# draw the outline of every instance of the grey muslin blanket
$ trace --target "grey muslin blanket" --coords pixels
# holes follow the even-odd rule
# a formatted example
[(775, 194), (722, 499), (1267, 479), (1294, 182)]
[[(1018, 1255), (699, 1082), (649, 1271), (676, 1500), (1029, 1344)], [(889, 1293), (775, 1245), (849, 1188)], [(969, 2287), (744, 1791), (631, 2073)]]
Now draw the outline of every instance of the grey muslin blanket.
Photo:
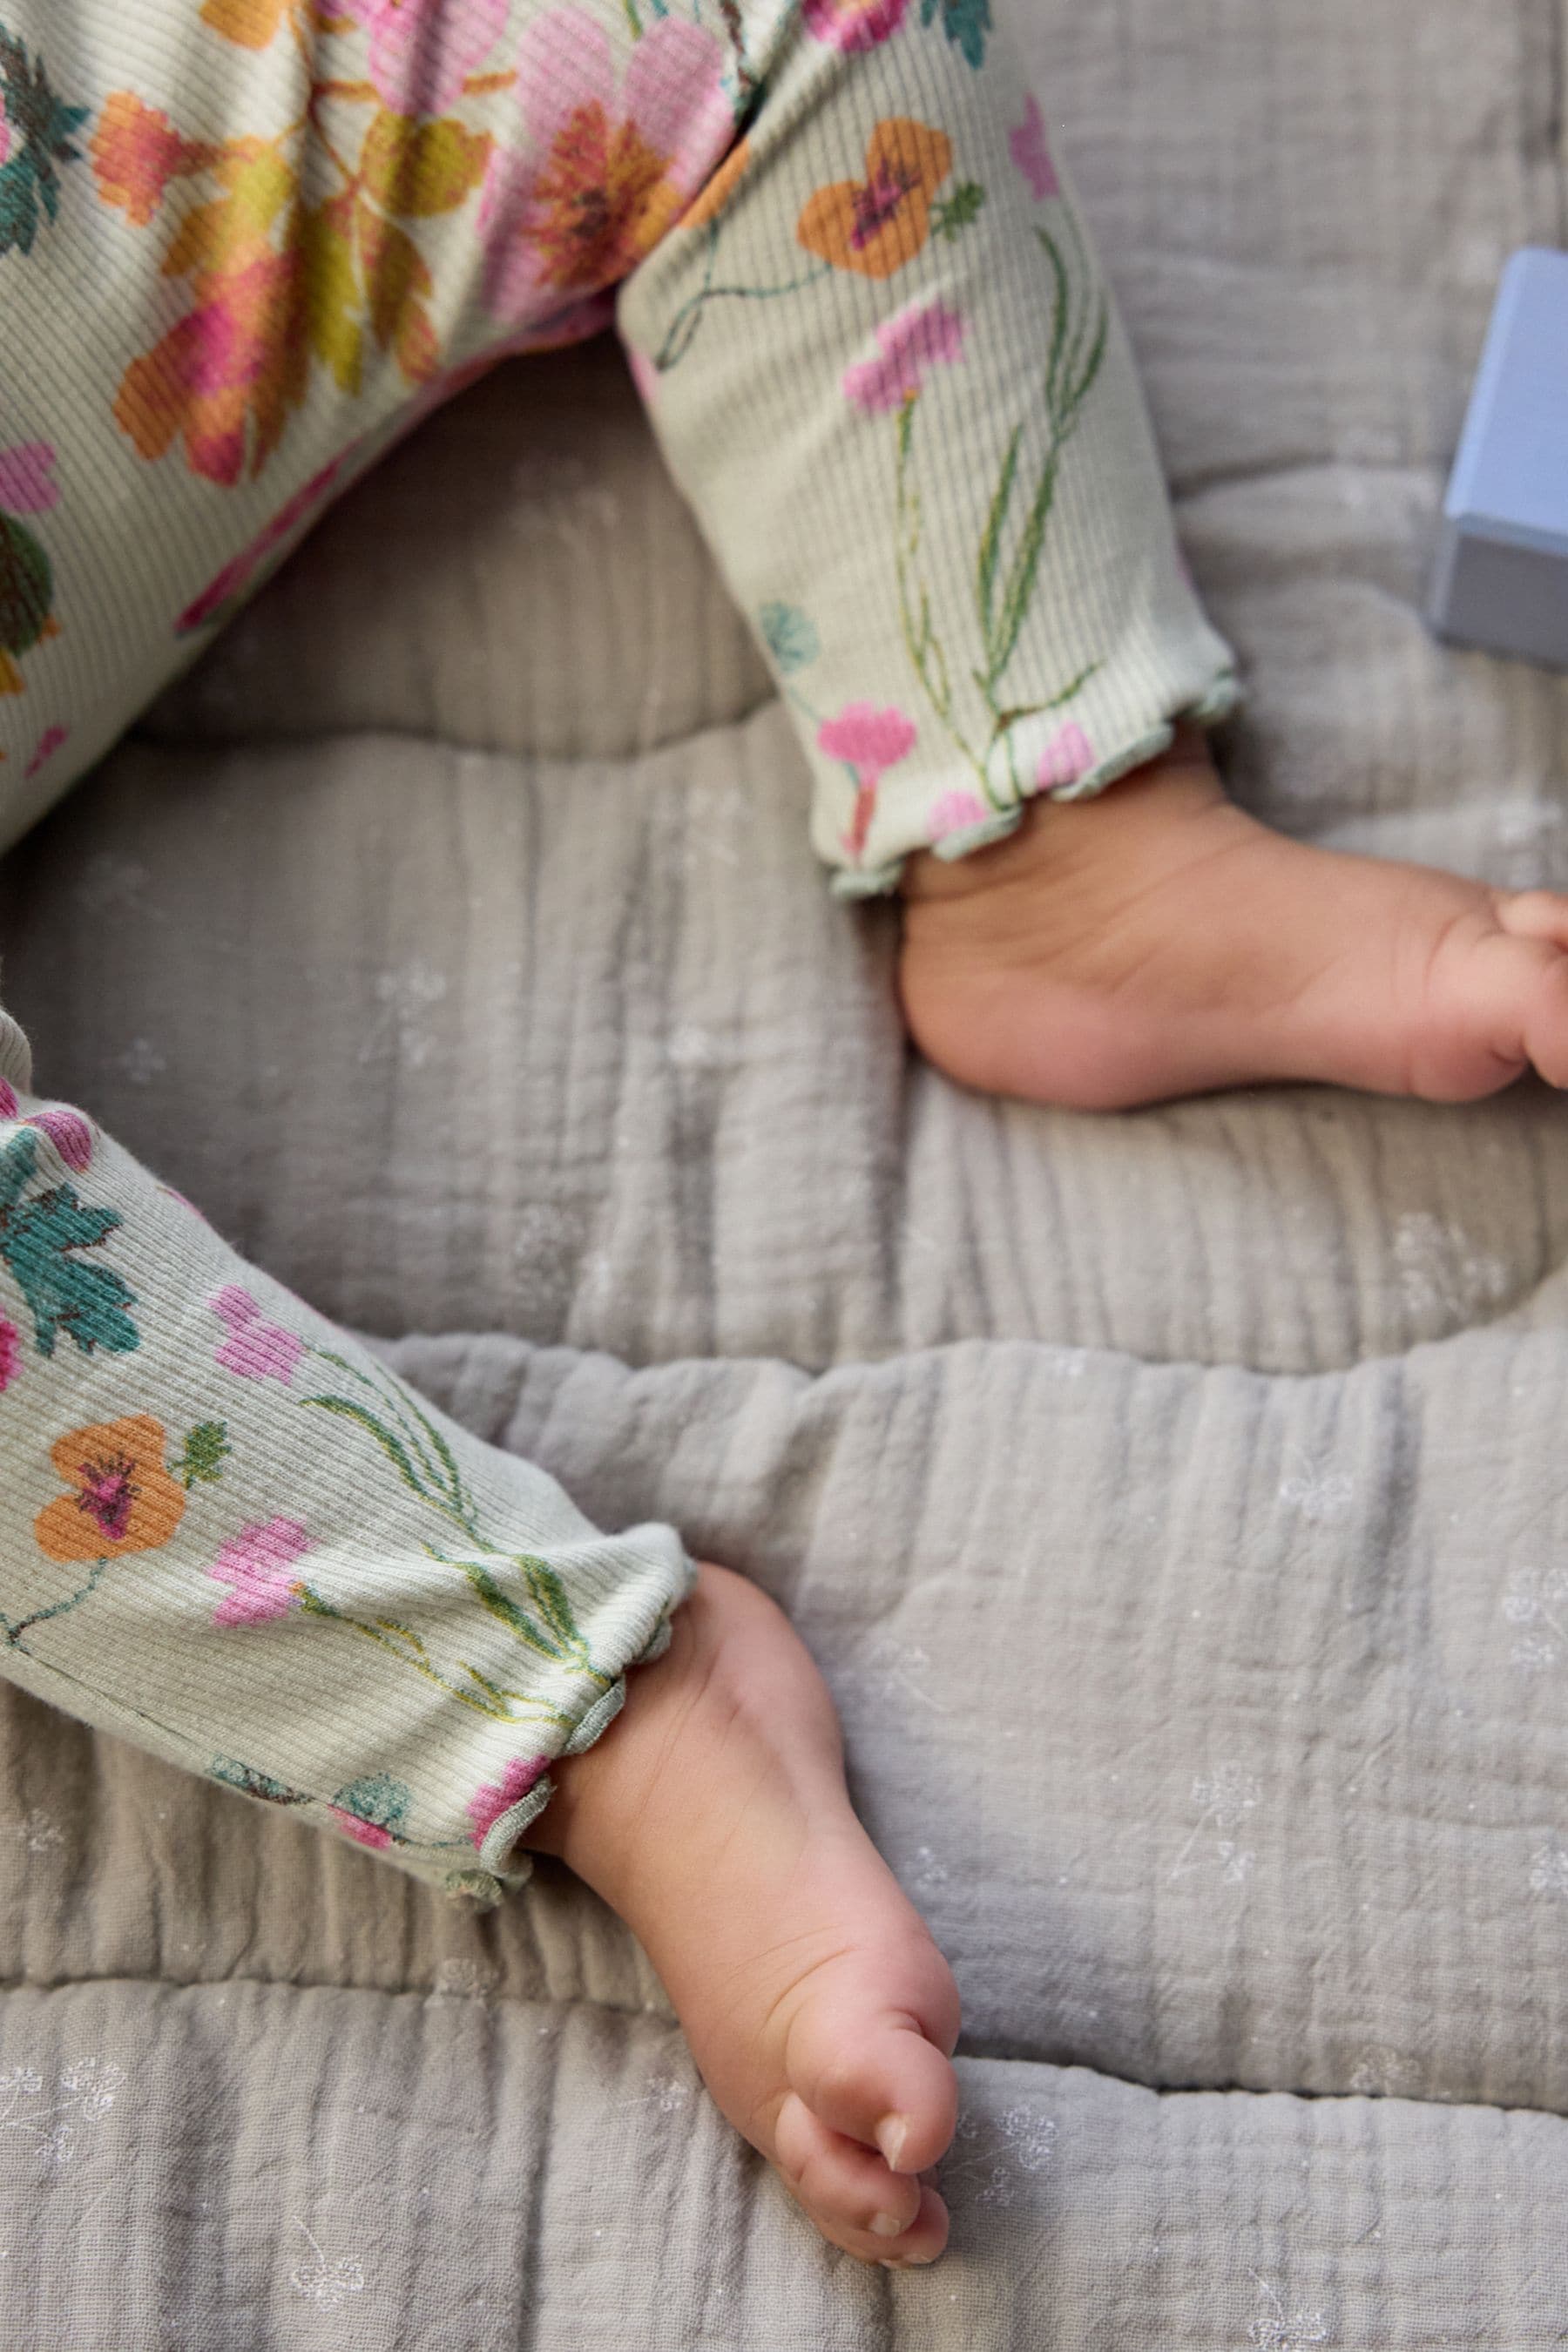
[[(892, 912), (833, 904), (805, 840), (805, 776), (750, 644), (658, 464), (611, 347), (509, 367), (440, 415), (352, 496), (208, 659), (0, 870), (6, 990), (54, 1094), (80, 1100), (236, 1242), (478, 1428), (543, 1462), (602, 1524), (663, 1517), (783, 1601), (836, 1689), (863, 1814), (955, 1964), (966, 2006), (951, 2253), (931, 2272), (868, 2273), (826, 2248), (706, 2099), (647, 1964), (605, 1907), (551, 1864), (501, 1911), (469, 1919), (397, 1872), (0, 1688), (0, 2342), (21, 2352), (1537, 2352), (1568, 2331), (1568, 1110), (1539, 1087), (1460, 1110), (1277, 1088), (1111, 1118), (1041, 1112), (968, 1097), (904, 1055), (890, 994)], [(1220, 749), (1235, 792), (1291, 833), (1524, 881), (1568, 881), (1563, 677), (1436, 647), (1419, 617), (1440, 497), (1502, 260), (1565, 230), (1563, 22), (1543, 0), (1047, 1), (1026, 26), (1043, 100), (1079, 183), (1135, 343), (1194, 572), (1250, 689)]]

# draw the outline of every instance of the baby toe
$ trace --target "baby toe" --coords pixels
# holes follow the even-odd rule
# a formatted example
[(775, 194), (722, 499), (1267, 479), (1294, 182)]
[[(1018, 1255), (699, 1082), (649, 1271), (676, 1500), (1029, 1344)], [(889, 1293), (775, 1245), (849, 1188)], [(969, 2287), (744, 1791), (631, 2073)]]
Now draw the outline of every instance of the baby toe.
[(879, 2150), (891, 2170), (911, 2176), (935, 2163), (950, 2145), (956, 2121), (957, 2084), (952, 2063), (911, 2015), (884, 2012), (868, 2019), (847, 2017), (823, 2003), (813, 2014), (797, 2019), (791, 2032), (788, 2056), (789, 2081), (811, 2111), (834, 2132)]
[(910, 2175), (894, 2175), (876, 2154), (830, 2129), (793, 2093), (782, 2106), (774, 2132), (775, 2162), (787, 2185), (819, 2228), (834, 2243), (865, 2260), (914, 2263), (932, 2261), (946, 2242), (948, 2214), (940, 2198)]
[(1518, 1021), (1523, 1051), (1542, 1078), (1555, 1088), (1568, 1087), (1568, 956), (1546, 941), (1531, 939), (1515, 941), (1515, 951), (1520, 960), (1521, 1016)]
[(1514, 893), (1499, 893), (1496, 900), (1497, 917), (1500, 928), (1516, 937), (1540, 939), (1568, 950), (1568, 897), (1542, 888)]

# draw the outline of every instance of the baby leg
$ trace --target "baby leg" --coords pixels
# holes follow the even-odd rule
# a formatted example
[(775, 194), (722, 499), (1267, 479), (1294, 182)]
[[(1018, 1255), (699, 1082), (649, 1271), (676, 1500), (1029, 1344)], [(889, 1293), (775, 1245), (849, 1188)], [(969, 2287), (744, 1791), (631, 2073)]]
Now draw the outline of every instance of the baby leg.
[[(696, 1575), (669, 1528), (600, 1536), (540, 1471), (468, 1436), (252, 1266), (75, 1108), (32, 1094), (24, 1041), (9, 1024), (0, 1055), (0, 1673), (88, 1720), (354, 1841), (456, 1895), (491, 1901), (527, 1875), (523, 1840), (564, 1855), (646, 1937), (717, 2097), (834, 2242), (865, 2259), (930, 2260), (946, 2231), (941, 2201), (915, 2178), (952, 2134), (958, 2005), (950, 1973), (849, 1809), (832, 1704), (807, 1655), (771, 1602), (717, 1569)], [(425, 10), (207, 7), (146, 16), (91, 0), (64, 26), (42, 0), (20, 0), (28, 76), (48, 75), (60, 109), (28, 142), (26, 170), (48, 190), (21, 262), (18, 346), (45, 356), (0, 468), (0, 845), (41, 814), (386, 442), (505, 346), (562, 340), (604, 322), (603, 289), (673, 224), (748, 104), (723, 9), (710, 30), (629, 10), (472, 5)], [(620, 104), (629, 122), (604, 144), (583, 123)]]
[(777, 2167), (824, 2234), (864, 2260), (930, 2261), (946, 2239), (942, 2200), (916, 2178), (952, 2137), (958, 2006), (951, 1972), (850, 1809), (833, 1704), (809, 1656), (776, 1607), (740, 1576), (692, 1565), (668, 1527), (600, 1535), (542, 1470), (475, 1439), (399, 1381), (377, 1359), (229, 1250), (203, 1219), (74, 1107), (34, 1094), (25, 1039), (0, 1015), (0, 1672), (45, 1701), (249, 1797), (342, 1835), (458, 1900), (490, 1905), (530, 1875), (529, 1845), (562, 1857), (627, 1918), (664, 1979), (707, 2081), (724, 2112)]
[(821, 0), (777, 58), (749, 135), (698, 205), (628, 280), (618, 312), (665, 447), (763, 642), (815, 779), (811, 837), (846, 896), (902, 889), (901, 1002), (913, 1038), (944, 1071), (978, 1089), (1102, 1108), (1265, 1079), (1317, 1079), (1453, 1101), (1493, 1092), (1529, 1066), (1568, 1084), (1568, 899), (1502, 894), (1429, 869), (1324, 853), (1277, 837), (1225, 800), (1202, 732), (1239, 698), (1231, 652), (1206, 622), (1181, 564), (1159, 457), (1125, 336), (1047, 121), (984, 10), (933, 13)]

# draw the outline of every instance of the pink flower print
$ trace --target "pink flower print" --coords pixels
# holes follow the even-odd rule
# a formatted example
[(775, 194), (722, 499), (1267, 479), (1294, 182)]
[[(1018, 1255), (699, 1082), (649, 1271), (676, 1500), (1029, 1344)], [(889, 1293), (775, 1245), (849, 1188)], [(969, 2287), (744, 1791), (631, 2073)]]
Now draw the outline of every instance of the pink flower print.
[(676, 16), (661, 17), (633, 46), (619, 89), (612, 44), (601, 25), (584, 9), (570, 5), (535, 16), (522, 35), (516, 59), (526, 152), (499, 148), (491, 158), (479, 216), (488, 248), (484, 299), (489, 311), (509, 326), (533, 325), (561, 311), (563, 297), (583, 299), (621, 281), (674, 225), (734, 141), (734, 121), (724, 86), (725, 52), (715, 34)]
[(382, 1848), (388, 1847), (394, 1843), (392, 1833), (384, 1827), (336, 1805), (329, 1805), (329, 1812), (341, 1829), (347, 1834), (366, 1846)]
[(804, 0), (804, 17), (807, 30), (815, 39), (846, 53), (861, 52), (879, 45), (898, 28), (906, 13), (907, 0)]
[(1075, 721), (1066, 722), (1042, 751), (1037, 768), (1036, 781), (1042, 792), (1070, 785), (1090, 771), (1096, 763), (1096, 753), (1080, 726)]
[(549, 1767), (550, 1758), (543, 1756), (514, 1759), (506, 1766), (500, 1784), (482, 1784), (469, 1800), (466, 1810), (473, 1824), (472, 1842), (478, 1848), (496, 1820), (533, 1788)]
[(952, 789), (941, 795), (929, 811), (928, 824), (930, 838), (933, 843), (984, 823), (989, 813), (979, 796), (972, 791)]
[(258, 1381), (275, 1377), (286, 1388), (307, 1348), (304, 1341), (283, 1327), (264, 1320), (259, 1304), (241, 1286), (229, 1284), (207, 1301), (212, 1310), (228, 1328), (230, 1335), (215, 1351), (215, 1363), (240, 1377)]
[(67, 1166), (78, 1173), (85, 1171), (90, 1164), (93, 1148), (93, 1130), (87, 1119), (78, 1111), (64, 1106), (46, 1109), (29, 1117), (26, 1123), (47, 1135)]
[[(57, 454), (49, 443), (37, 441), (0, 450), (0, 509), (14, 514), (31, 514), (49, 510), (58, 502), (59, 489), (52, 476)], [(4, 120), (0, 115), (0, 135), (4, 134)], [(0, 146), (0, 163), (4, 163), (4, 149)]]
[(29, 780), (36, 776), (68, 739), (69, 730), (64, 724), (54, 724), (46, 729), (37, 742), (24, 772), (26, 779)]
[(1059, 180), (1047, 145), (1045, 123), (1037, 96), (1029, 95), (1024, 121), (1008, 134), (1008, 143), (1012, 160), (1027, 184), (1036, 202), (1061, 194)]
[(20, 1368), (22, 1357), (21, 1344), (16, 1328), (6, 1318), (0, 1317), (0, 1393), (9, 1387)]
[[(63, 1160), (74, 1172), (84, 1172), (90, 1164), (94, 1143), (94, 1129), (83, 1115), (69, 1106), (57, 1105), (24, 1118), (21, 1122), (45, 1133)], [(0, 1076), (0, 1120), (16, 1120), (19, 1116), (19, 1098), (9, 1082)]]
[(351, 17), (369, 33), (369, 74), (379, 96), (390, 110), (405, 117), (440, 115), (461, 95), (466, 77), (487, 58), (505, 26), (510, 0), (462, 0), (458, 6), (447, 0), (338, 0), (337, 13)]
[(286, 1517), (276, 1517), (265, 1524), (253, 1522), (223, 1545), (215, 1562), (205, 1571), (208, 1576), (235, 1589), (216, 1607), (212, 1622), (217, 1625), (258, 1625), (283, 1615), (299, 1604), (299, 1580), (289, 1573), (293, 1563), (311, 1546), (304, 1526)]
[(939, 299), (909, 306), (876, 329), (879, 357), (850, 366), (842, 378), (842, 389), (849, 402), (868, 415), (894, 411), (923, 390), (923, 369), (955, 362), (960, 356), (966, 322), (961, 314)]
[(862, 856), (882, 772), (906, 756), (915, 744), (918, 733), (912, 722), (894, 706), (879, 709), (868, 702), (847, 705), (837, 717), (823, 721), (817, 730), (816, 744), (826, 755), (847, 761), (855, 774), (857, 796), (850, 829), (844, 841), (850, 856), (858, 859)]

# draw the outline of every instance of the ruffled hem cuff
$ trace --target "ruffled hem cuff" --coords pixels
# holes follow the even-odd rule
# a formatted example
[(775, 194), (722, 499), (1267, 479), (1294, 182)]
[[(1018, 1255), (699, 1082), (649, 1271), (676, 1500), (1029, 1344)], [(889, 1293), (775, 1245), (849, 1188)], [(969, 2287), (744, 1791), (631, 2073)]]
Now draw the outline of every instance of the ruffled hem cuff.
[[(524, 1887), (533, 1874), (533, 1855), (525, 1849), (512, 1853), (521, 1835), (542, 1812), (556, 1790), (555, 1780), (547, 1773), (492, 1822), (479, 1847), (479, 1866), (454, 1870), (446, 1876), (446, 1891), (454, 1903), (482, 1911), (497, 1907), (504, 1895)], [(681, 1594), (664, 1611), (648, 1641), (603, 1694), (587, 1707), (560, 1751), (561, 1757), (574, 1758), (596, 1742), (615, 1721), (626, 1699), (626, 1675), (636, 1666), (653, 1663), (666, 1653), (671, 1642), (673, 1611), (687, 1595)]]
[(898, 890), (909, 856), (926, 849), (945, 861), (955, 861), (1005, 838), (1019, 826), (1027, 801), (1039, 797), (1066, 802), (1092, 798), (1121, 778), (1162, 755), (1173, 743), (1176, 723), (1186, 719), (1209, 727), (1227, 719), (1247, 700), (1246, 692), (1234, 669), (1221, 671), (1200, 697), (1185, 702), (1068, 784), (1027, 786), (1016, 805), (995, 812), (976, 824), (914, 839), (900, 856), (872, 867), (837, 867), (829, 884), (833, 896), (851, 899), (890, 895)]

